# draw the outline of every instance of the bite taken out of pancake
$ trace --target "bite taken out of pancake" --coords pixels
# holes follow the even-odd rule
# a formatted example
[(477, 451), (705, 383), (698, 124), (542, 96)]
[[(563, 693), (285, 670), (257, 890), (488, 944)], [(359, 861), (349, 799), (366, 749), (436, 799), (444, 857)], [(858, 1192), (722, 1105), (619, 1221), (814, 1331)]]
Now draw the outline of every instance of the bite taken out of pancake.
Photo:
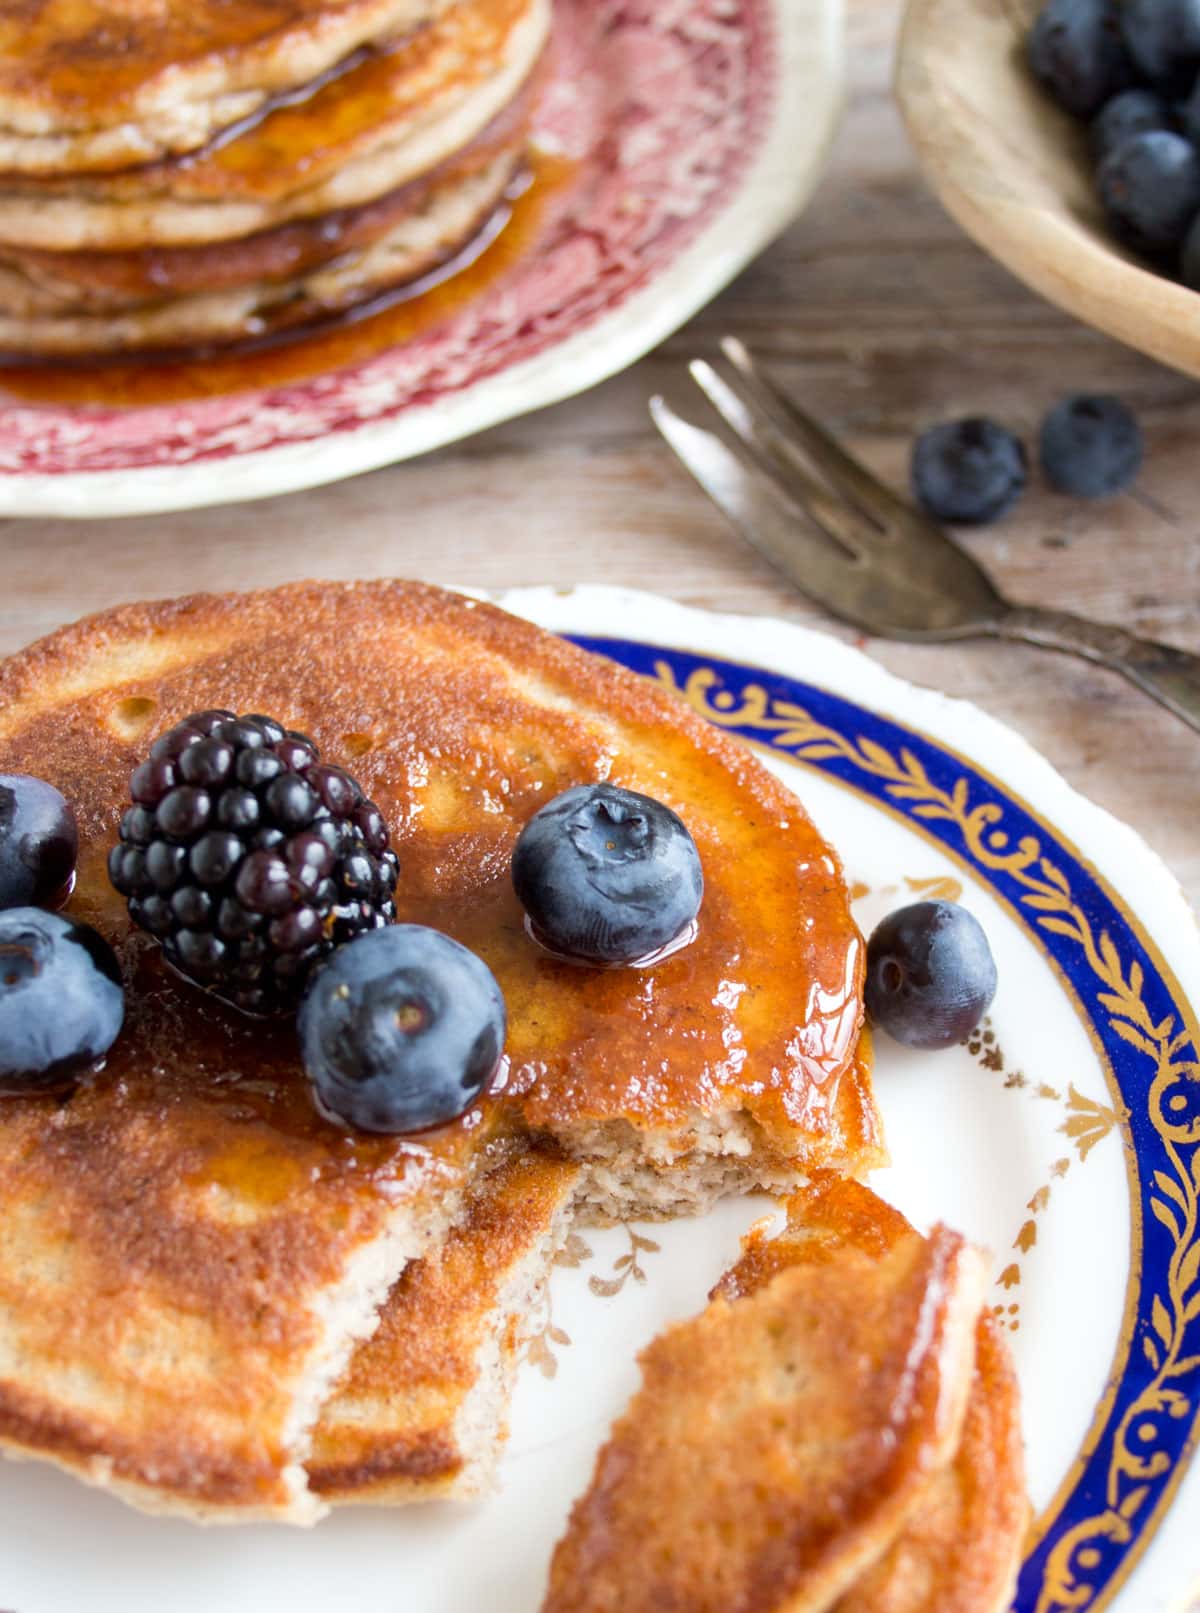
[[(72, 913), (100, 929), (119, 951), (127, 983), (127, 1027), (105, 1063), (68, 1102), (14, 1098), (0, 1105), (0, 1438), (11, 1450), (50, 1457), (144, 1505), (221, 1518), (266, 1514), (307, 1522), (322, 1508), (302, 1472), (319, 1410), (409, 1259), (429, 1252), (462, 1213), (465, 1195), (516, 1136), (548, 1137), (579, 1166), (578, 1212), (585, 1220), (698, 1211), (724, 1192), (790, 1188), (814, 1168), (861, 1174), (884, 1157), (868, 1073), (857, 1060), (864, 955), (837, 860), (793, 797), (746, 750), (693, 715), (675, 695), (482, 603), (416, 584), (301, 584), (253, 595), (205, 597), (121, 608), (63, 630), (0, 665), (0, 770), (33, 772), (59, 787), (75, 807), (82, 843)], [(412, 1139), (341, 1132), (314, 1113), (290, 1026), (242, 1020), (166, 974), (150, 938), (134, 931), (104, 872), (132, 771), (154, 737), (190, 712), (216, 706), (265, 712), (313, 735), (325, 760), (349, 767), (388, 818), (401, 868), (397, 916), (445, 930), (483, 956), (504, 989), (509, 1015), (508, 1064), (498, 1085), (457, 1123)], [(570, 784), (607, 779), (659, 798), (681, 815), (698, 844), (707, 886), (696, 940), (652, 969), (585, 970), (553, 959), (527, 935), (508, 871), (516, 834), (539, 806)]]

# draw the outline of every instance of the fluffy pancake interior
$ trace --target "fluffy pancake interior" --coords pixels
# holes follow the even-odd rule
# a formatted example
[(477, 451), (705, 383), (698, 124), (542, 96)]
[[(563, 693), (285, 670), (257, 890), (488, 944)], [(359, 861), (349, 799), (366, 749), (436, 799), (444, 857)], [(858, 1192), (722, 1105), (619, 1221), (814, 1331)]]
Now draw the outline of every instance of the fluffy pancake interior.
[(327, 1501), (386, 1503), (478, 1496), (492, 1485), (518, 1358), (539, 1309), (553, 1261), (566, 1238), (580, 1168), (562, 1159), (520, 1145), (471, 1192), (464, 1218), (437, 1250), (409, 1266), (384, 1305), (377, 1332), (359, 1348), (322, 1412), (306, 1465), (313, 1488)]

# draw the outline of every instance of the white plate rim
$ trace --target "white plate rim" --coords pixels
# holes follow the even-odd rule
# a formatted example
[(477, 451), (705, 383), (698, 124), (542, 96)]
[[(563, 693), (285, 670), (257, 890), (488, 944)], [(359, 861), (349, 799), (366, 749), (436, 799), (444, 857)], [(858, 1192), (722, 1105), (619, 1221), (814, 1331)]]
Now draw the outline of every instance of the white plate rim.
[[(898, 679), (859, 651), (820, 632), (778, 619), (706, 612), (636, 590), (588, 586), (570, 590), (535, 588), (480, 595), (561, 634), (612, 638), (720, 658), (765, 675), (776, 674), (825, 689), (934, 742), (995, 783), (1013, 802), (1029, 807), (1041, 822), (1057, 831), (1081, 863), (1132, 917), (1152, 957), (1188, 1014), (1194, 1040), (1200, 1012), (1200, 928), (1178, 882), (1161, 859), (1134, 830), (1075, 790), (1022, 736), (970, 703)], [(1147, 1527), (1119, 1573), (1099, 1595), (1071, 1599), (1080, 1581), (1062, 1583), (1060, 1598), (1048, 1582), (1035, 1613), (1114, 1607), (1125, 1613), (1185, 1608), (1200, 1588), (1200, 1553), (1188, 1537), (1186, 1519), (1200, 1503), (1200, 1465), (1192, 1461), (1200, 1431), (1200, 1407), (1192, 1406), (1190, 1436)], [(1132, 1353), (1133, 1337), (1126, 1318), (1122, 1344)], [(1070, 1485), (1067, 1478), (1049, 1510), (1055, 1510)], [(1130, 1296), (1136, 1286), (1136, 1272), (1130, 1272)]]

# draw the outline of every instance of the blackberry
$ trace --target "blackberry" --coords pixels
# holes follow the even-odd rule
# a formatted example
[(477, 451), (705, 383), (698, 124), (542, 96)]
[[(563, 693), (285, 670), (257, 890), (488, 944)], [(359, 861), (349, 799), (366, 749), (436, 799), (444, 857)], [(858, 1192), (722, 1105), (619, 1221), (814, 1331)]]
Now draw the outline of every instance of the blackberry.
[(338, 945), (393, 921), (398, 865), (382, 815), (350, 774), (322, 763), (313, 741), (267, 717), (220, 711), (196, 713), (159, 737), (130, 779), (132, 805), (125, 813), (108, 864), (111, 883), (127, 899), (132, 920), (160, 940), (164, 958), (180, 975), (246, 1013), (263, 1016), (295, 1010), (313, 966)]

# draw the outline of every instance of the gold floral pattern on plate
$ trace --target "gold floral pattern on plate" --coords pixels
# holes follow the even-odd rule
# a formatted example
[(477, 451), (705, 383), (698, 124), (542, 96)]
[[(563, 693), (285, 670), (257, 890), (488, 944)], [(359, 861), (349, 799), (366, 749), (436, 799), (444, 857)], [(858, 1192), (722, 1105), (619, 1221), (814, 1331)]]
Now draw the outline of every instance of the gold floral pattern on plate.
[[(843, 733), (815, 718), (801, 703), (772, 697), (762, 683), (748, 682), (735, 694), (715, 668), (700, 664), (679, 680), (666, 658), (653, 661), (653, 674), (711, 722), (754, 738), (800, 762), (843, 764), (845, 772), (871, 782), (867, 793), (913, 822), (950, 824), (959, 847), (947, 847), (985, 875), (1001, 876), (1019, 891), (1014, 903), (1030, 930), (1059, 938), (1079, 953), (1091, 982), (1086, 1009), (1144, 1061), (1143, 1097), (1138, 1112), (1118, 1117), (1132, 1157), (1131, 1124), (1151, 1125), (1163, 1167), (1154, 1170), (1148, 1209), (1170, 1238), (1166, 1266), (1144, 1264), (1133, 1276), (1152, 1292), (1139, 1294), (1138, 1311), (1151, 1321), (1137, 1338), (1151, 1377), (1120, 1413), (1112, 1435), (1102, 1502), (1059, 1533), (1041, 1568), (1034, 1613), (1062, 1613), (1098, 1609), (1112, 1597), (1137, 1554), (1132, 1551), (1101, 1585), (1105, 1545), (1142, 1547), (1149, 1540), (1149, 1519), (1166, 1503), (1183, 1468), (1164, 1446), (1171, 1423), (1196, 1423), (1197, 1406), (1179, 1382), (1200, 1368), (1193, 1324), (1200, 1315), (1200, 1115), (1189, 1114), (1200, 1079), (1193, 1028), (1171, 1013), (1156, 1019), (1145, 1002), (1145, 971), (1137, 958), (1123, 959), (1107, 929), (1095, 925), (1066, 875), (1035, 834), (1009, 835), (1005, 807), (995, 800), (974, 800), (967, 765), (948, 789), (935, 782), (914, 749), (902, 743), (893, 750), (868, 735)], [(1106, 1114), (1076, 1092), (1064, 1126), (1081, 1160), (1111, 1127)], [(1079, 1460), (1097, 1450), (1114, 1406), (1102, 1405)], [(1035, 1541), (1045, 1537), (1069, 1497), (1062, 1491), (1035, 1531)], [(1123, 1383), (1134, 1338), (1126, 1326), (1113, 1379)], [(1136, 1237), (1144, 1248), (1138, 1194), (1132, 1198)]]

